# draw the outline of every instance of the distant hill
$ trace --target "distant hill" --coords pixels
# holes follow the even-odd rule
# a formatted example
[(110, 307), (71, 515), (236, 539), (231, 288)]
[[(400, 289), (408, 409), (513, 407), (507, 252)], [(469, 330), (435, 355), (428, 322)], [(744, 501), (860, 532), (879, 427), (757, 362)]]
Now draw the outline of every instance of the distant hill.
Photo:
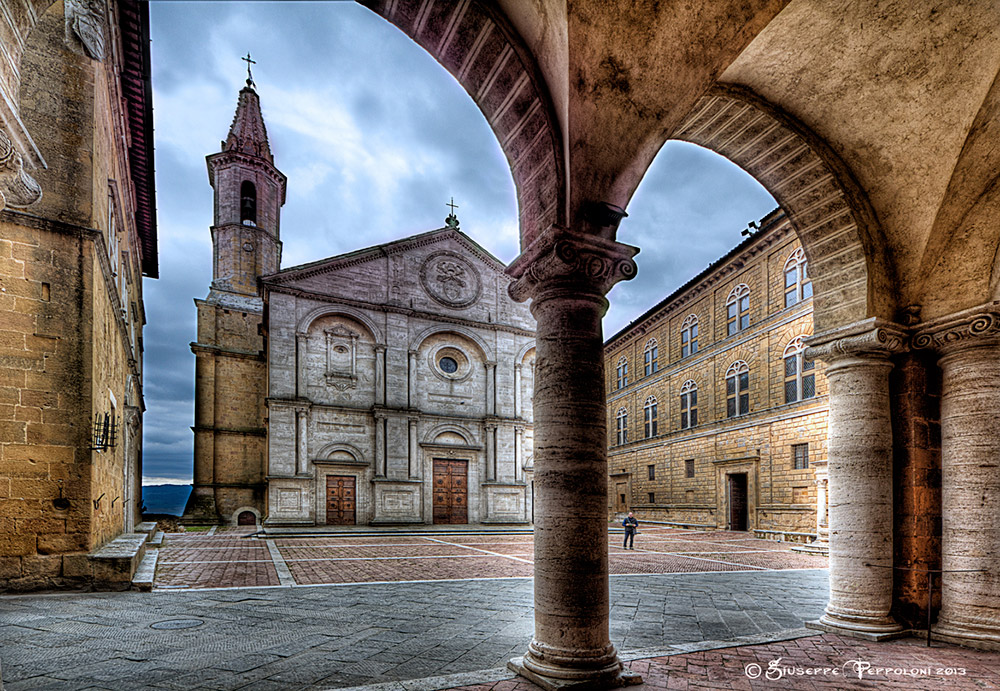
[(182, 515), (185, 506), (192, 489), (192, 485), (151, 485), (142, 487), (142, 499), (145, 509), (144, 513), (155, 514), (165, 514), (178, 516)]

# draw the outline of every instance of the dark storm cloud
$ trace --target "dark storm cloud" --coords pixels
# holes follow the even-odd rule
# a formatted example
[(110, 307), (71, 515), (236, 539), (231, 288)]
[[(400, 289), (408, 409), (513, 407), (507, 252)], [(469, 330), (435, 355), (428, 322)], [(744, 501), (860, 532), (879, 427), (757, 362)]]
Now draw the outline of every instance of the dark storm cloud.
[[(205, 156), (217, 151), (229, 128), (247, 71), (239, 58), (250, 51), (257, 62), (253, 70), (276, 166), (288, 176), (287, 202), (282, 212), (283, 267), (311, 261), (443, 226), (448, 199), (455, 197), (463, 230), (505, 262), (518, 253), (517, 201), (511, 175), (493, 132), (471, 98), (426, 52), (385, 21), (355, 3), (217, 2), (151, 3), (158, 212), (161, 279), (146, 281), (144, 477), (191, 478), (194, 360), (188, 344), (195, 339), (195, 298), (206, 297), (211, 279), (212, 190), (207, 180)], [(618, 238), (641, 247), (639, 277), (614, 289), (604, 333), (611, 334), (741, 241), (738, 230), (774, 207), (760, 186), (723, 159), (690, 145), (670, 145), (659, 155), (630, 204)]]

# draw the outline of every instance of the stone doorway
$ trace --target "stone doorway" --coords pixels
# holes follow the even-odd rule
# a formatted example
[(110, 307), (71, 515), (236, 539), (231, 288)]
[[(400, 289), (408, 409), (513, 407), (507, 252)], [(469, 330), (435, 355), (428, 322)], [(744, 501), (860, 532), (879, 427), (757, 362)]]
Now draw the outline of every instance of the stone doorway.
[(468, 460), (433, 459), (433, 524), (468, 524), (468, 519)]
[(250, 511), (243, 511), (239, 513), (237, 520), (237, 525), (242, 526), (256, 526), (256, 517), (254, 513)]
[(356, 479), (352, 476), (345, 476), (329, 475), (327, 479), (326, 525), (356, 525)]
[(727, 474), (729, 497), (729, 529), (736, 531), (746, 531), (748, 527), (748, 481), (746, 473)]

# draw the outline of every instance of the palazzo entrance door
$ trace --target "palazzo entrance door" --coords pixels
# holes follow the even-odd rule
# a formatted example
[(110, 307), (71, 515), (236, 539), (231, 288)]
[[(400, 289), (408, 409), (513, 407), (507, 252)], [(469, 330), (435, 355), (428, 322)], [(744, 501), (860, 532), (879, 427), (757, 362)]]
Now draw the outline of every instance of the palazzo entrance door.
[(327, 482), (326, 521), (327, 525), (356, 525), (356, 497), (355, 476), (327, 476)]
[(746, 531), (748, 527), (748, 489), (747, 474), (743, 473), (728, 474), (729, 488), (730, 512), (729, 529), (735, 531)]
[(460, 460), (434, 459), (433, 464), (433, 524), (468, 524), (467, 504), (468, 500), (468, 461)]

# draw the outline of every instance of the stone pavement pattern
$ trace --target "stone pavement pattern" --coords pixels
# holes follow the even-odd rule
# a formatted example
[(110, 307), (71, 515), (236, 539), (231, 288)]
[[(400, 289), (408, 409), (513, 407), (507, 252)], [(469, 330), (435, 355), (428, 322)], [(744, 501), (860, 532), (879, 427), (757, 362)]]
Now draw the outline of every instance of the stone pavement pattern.
[[(327, 583), (391, 582), (406, 580), (438, 580), (497, 577), (530, 577), (533, 573), (533, 547), (531, 534), (436, 534), (291, 537), (264, 540), (240, 537), (254, 532), (247, 529), (228, 529), (211, 536), (202, 533), (171, 535), (160, 553), (155, 584), (156, 588), (186, 588), (279, 585), (282, 568), (288, 573), (289, 584), (307, 585)], [(667, 573), (827, 568), (827, 558), (790, 551), (792, 545), (747, 537), (746, 533), (683, 530), (663, 527), (644, 527), (634, 550), (621, 549), (621, 533), (610, 534), (609, 569), (611, 574)]]
[[(797, 691), (843, 691), (857, 689), (891, 689), (905, 691), (916, 689), (1000, 689), (1000, 653), (940, 646), (926, 648), (921, 640), (911, 639), (872, 643), (830, 634), (808, 636), (769, 644), (722, 648), (631, 661), (626, 665), (643, 676), (644, 684), (629, 688), (639, 691), (659, 689), (729, 689), (733, 690), (782, 689)], [(494, 682), (456, 687), (450, 691), (541, 691), (540, 687), (521, 678), (509, 678)]]
[[(502, 667), (510, 657), (523, 653), (533, 632), (532, 582), (529, 578), (336, 585), (309, 587), (39, 595), (0, 598), (0, 654), (6, 691), (33, 689), (293, 689), (346, 687)], [(611, 631), (613, 643), (623, 652), (643, 656), (674, 644), (794, 629), (820, 614), (826, 601), (826, 572), (822, 570), (754, 571), (611, 577)], [(184, 621), (203, 622), (189, 629), (151, 628)]]

